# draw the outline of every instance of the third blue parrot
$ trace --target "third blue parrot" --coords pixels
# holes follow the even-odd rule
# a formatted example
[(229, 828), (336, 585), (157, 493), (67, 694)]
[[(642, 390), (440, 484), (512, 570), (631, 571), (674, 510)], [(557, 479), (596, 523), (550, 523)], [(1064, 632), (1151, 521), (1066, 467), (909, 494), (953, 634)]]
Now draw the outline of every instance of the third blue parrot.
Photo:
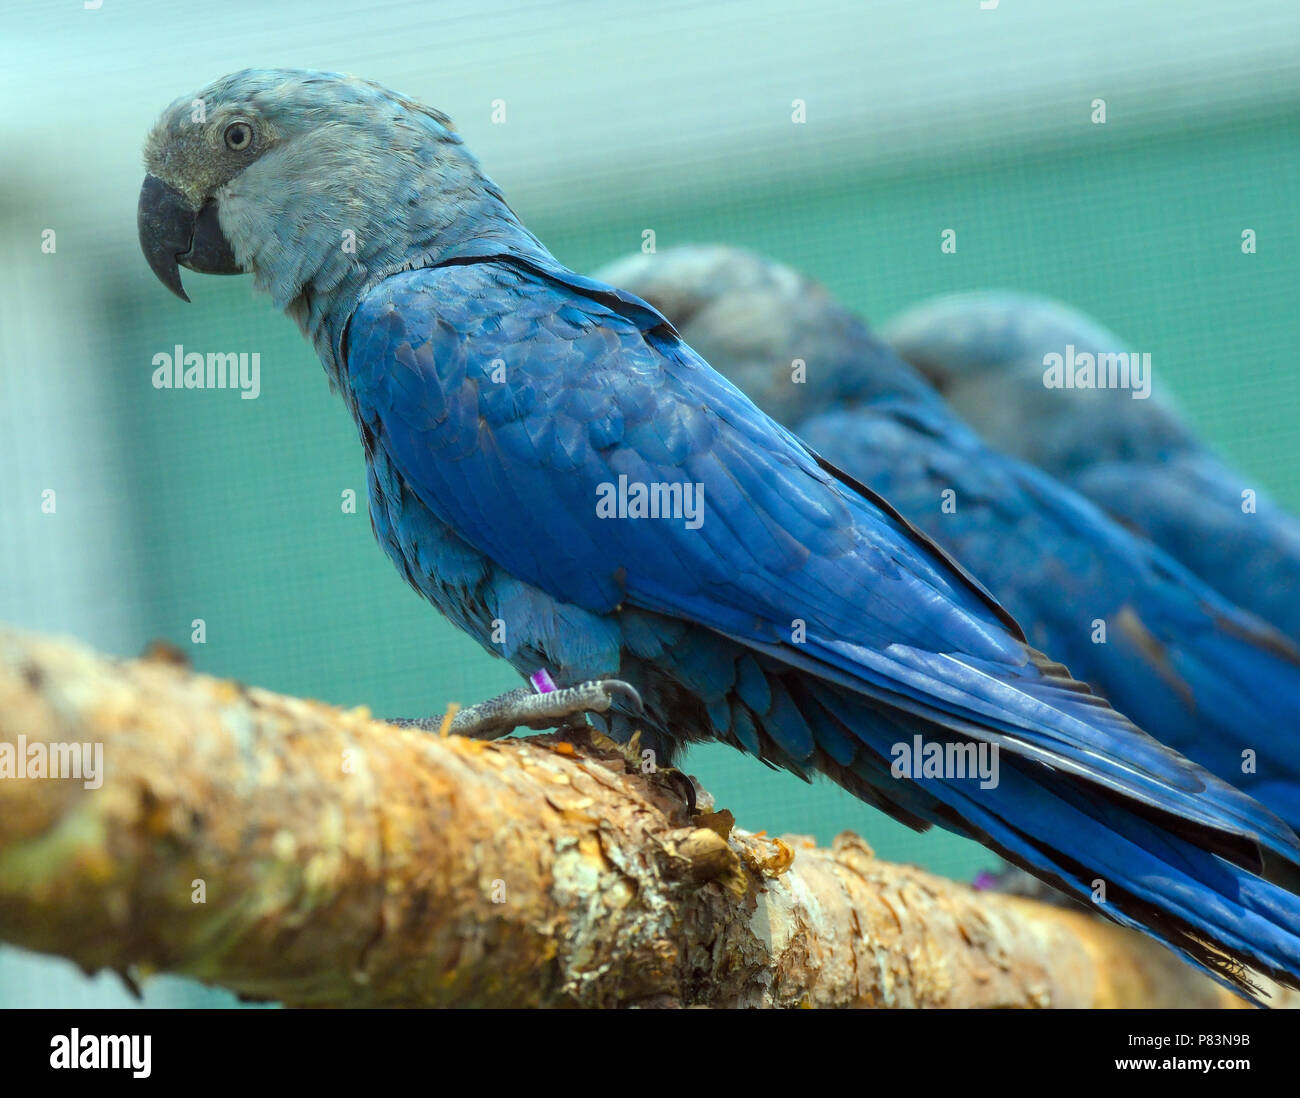
[(1140, 349), (1073, 308), (1041, 296), (1007, 291), (954, 294), (922, 303), (890, 322), (881, 335), (928, 376), (963, 416), (994, 444), (1037, 465), (1074, 487), (1124, 524), (1141, 532), (1226, 596), (1270, 622), (1300, 645), (1300, 521), (1259, 488), (1256, 480), (1234, 468), (1196, 435), (1166, 388), (1144, 377), (1145, 394), (1130, 387), (1044, 385), (1049, 355), (1076, 362), (1110, 373), (1111, 355), (1132, 358)]

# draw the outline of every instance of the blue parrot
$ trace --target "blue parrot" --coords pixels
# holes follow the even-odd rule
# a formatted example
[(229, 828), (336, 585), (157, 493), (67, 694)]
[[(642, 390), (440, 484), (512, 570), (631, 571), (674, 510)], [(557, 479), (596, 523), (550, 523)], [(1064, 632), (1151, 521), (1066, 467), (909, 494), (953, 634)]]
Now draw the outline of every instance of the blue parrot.
[(888, 499), (903, 515), (973, 572), (1022, 624), (1032, 645), (1052, 654), (1154, 737), (1260, 800), (1295, 828), (1300, 821), (1300, 652), (1271, 626), (1234, 606), (1160, 550), (1036, 467), (992, 450), (954, 414), (928, 382), (819, 285), (783, 265), (735, 247), (697, 246), (626, 258), (603, 269), (598, 277), (636, 292), (662, 310), (694, 348), (767, 412), (797, 432), (817, 452)]
[(1046, 355), (1074, 353), (1101, 357), (1115, 353), (1133, 354), (1136, 349), (1080, 312), (1041, 296), (1002, 291), (956, 294), (925, 302), (895, 319), (882, 333), (884, 339), (929, 377), (962, 415), (991, 442), (1063, 479), (1125, 525), (1142, 533), (1235, 603), (1272, 623), (1294, 642), (1300, 644), (1300, 522), (1201, 441), (1168, 395), (1152, 395), (1149, 371), (1144, 380), (1146, 397), (1124, 388), (1057, 388), (1044, 385)]
[[(535, 682), (545, 677), (563, 690), (616, 680), (628, 691), (606, 690), (602, 721), (620, 739), (639, 731), (667, 765), (681, 742), (717, 739), (798, 774), (826, 773), (865, 801), (921, 829), (934, 823), (977, 840), (1125, 925), (1140, 928), (1245, 995), (1257, 994), (1250, 970), (1300, 985), (1300, 839), (1260, 804), (1148, 737), (1025, 641), (1015, 622), (984, 590), (874, 493), (817, 455), (707, 365), (657, 310), (634, 295), (566, 269), (520, 222), (442, 114), (372, 82), (331, 73), (248, 69), (173, 102), (148, 137), (137, 221), (143, 252), (159, 280), (183, 296), (179, 270), (244, 273), (303, 329), (352, 414), (367, 459), (372, 522), (380, 544), (412, 586), (485, 647)], [(994, 778), (973, 777), (962, 761), (982, 751), (998, 759)], [(510, 702), (494, 710), (499, 725), (521, 710)]]

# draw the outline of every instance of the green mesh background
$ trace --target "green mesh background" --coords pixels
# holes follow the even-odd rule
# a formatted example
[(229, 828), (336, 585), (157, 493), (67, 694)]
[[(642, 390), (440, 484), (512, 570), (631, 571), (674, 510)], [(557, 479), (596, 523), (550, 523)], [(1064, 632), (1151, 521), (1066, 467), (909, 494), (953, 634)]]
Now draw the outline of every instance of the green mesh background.
[[(173, 8), (107, 3), (95, 13), (124, 46), (101, 64), (133, 70), (131, 106), (112, 115), (121, 130), (96, 156), (116, 156), (111, 194), (100, 198), (82, 163), (6, 164), (0, 222), (5, 251), (33, 255), (42, 226), (64, 224), (57, 267), (12, 279), (0, 326), (0, 620), (70, 634), (127, 655), (159, 636), (191, 649), (197, 669), (284, 691), (401, 716), (440, 711), (451, 700), (471, 702), (515, 685), (514, 673), (457, 633), (405, 586), (373, 541), (365, 513), (343, 514), (340, 493), (352, 488), (364, 500), (364, 468), (352, 425), (299, 332), (244, 280), (186, 276), (194, 306), (174, 302), (150, 277), (133, 244), (139, 142), (157, 109), (191, 85), (243, 64), (229, 48), (187, 62), (182, 82), (142, 77), (130, 48), (132, 28)], [(689, 116), (679, 143), (635, 155), (662, 166), (619, 189), (621, 176), (559, 171), (563, 149), (511, 161), (509, 141), (483, 157), (525, 222), (570, 266), (585, 271), (640, 246), (642, 230), (653, 227), (659, 247), (717, 240), (754, 247), (810, 272), (871, 318), (882, 319), (921, 298), (950, 290), (998, 286), (1038, 290), (1077, 304), (1153, 353), (1155, 382), (1175, 392), (1204, 433), (1283, 501), (1300, 507), (1296, 422), (1300, 391), (1295, 363), (1300, 145), (1293, 70), (1257, 69), (1235, 55), (1222, 61), (1235, 93), (1204, 111), (1128, 112), (1117, 102), (1105, 127), (1088, 123), (1089, 92), (1057, 120), (1023, 120), (1015, 99), (965, 132), (943, 131), (943, 103), (929, 106), (938, 136), (927, 144), (924, 108), (910, 138), (873, 157), (873, 131), (846, 116), (820, 133), (812, 124), (781, 148), (751, 150), (733, 163), (719, 151), (736, 131), (692, 142)], [(821, 781), (811, 787), (724, 748), (692, 750), (685, 764), (746, 827), (811, 834), (824, 843), (846, 827), (861, 832), (882, 856), (965, 878), (991, 861), (979, 848), (943, 834), (913, 835)], [(152, 355), (177, 343), (193, 349), (261, 352), (262, 396), (247, 402), (230, 392), (157, 392), (149, 385)], [(65, 963), (0, 952), (0, 1005), (129, 1002), (112, 980), (87, 981)], [(317, 3), (334, 36), (328, 57), (252, 57), (251, 61), (354, 68), (433, 99), (438, 80), (398, 80), (373, 46), (349, 62), (343, 41), (374, 23)], [(233, 997), (162, 978), (149, 984), (146, 1002), (215, 1005)], [(886, 36), (867, 50), (900, 70), (928, 64), (924, 39), (909, 38), (901, 58)], [(663, 109), (652, 97), (616, 103), (619, 135)], [(53, 477), (62, 490), (58, 520), (33, 520), (33, 493)], [(34, 133), (31, 101), (0, 100), (6, 132)], [(600, 107), (574, 125), (588, 161), (600, 162)], [(70, 31), (72, 56), (102, 56), (83, 22)], [(1155, 63), (1129, 73), (1130, 86), (1168, 87)], [(971, 41), (965, 75), (980, 90), (982, 41)], [(38, 182), (43, 174), (78, 177), (54, 199)], [(610, 20), (589, 31), (596, 48), (628, 27)], [(788, 113), (789, 82), (771, 80), (770, 104)], [(543, 159), (559, 185), (534, 185), (528, 169)], [(504, 38), (465, 36), (463, 49), (485, 53)], [(207, 644), (188, 645), (193, 618), (206, 620)], [(1240, 253), (1242, 229), (1257, 230), (1258, 255)], [(957, 254), (940, 254), (939, 233), (957, 229)], [(1282, 4), (1253, 6), (1255, 17), (1282, 20)], [(74, 139), (64, 121), (52, 157)], [(473, 148), (486, 125), (462, 125)], [(188, 41), (187, 15), (168, 37)], [(708, 87), (703, 63), (690, 77)]]

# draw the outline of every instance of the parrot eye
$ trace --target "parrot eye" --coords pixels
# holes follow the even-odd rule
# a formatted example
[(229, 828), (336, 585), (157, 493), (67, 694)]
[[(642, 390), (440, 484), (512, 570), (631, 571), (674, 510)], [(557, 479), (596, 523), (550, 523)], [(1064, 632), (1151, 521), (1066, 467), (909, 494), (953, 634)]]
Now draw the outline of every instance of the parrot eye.
[(227, 126), (224, 132), (224, 140), (228, 149), (238, 152), (246, 150), (251, 144), (253, 137), (252, 127), (249, 123), (242, 121), (236, 121)]

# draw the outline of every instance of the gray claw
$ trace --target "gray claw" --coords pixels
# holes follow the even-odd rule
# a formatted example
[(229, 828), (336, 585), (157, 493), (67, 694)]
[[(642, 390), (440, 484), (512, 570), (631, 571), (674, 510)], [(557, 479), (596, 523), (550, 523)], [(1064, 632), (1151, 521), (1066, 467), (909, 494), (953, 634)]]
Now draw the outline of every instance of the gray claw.
[[(637, 716), (645, 716), (644, 704), (638, 691), (628, 683), (621, 680), (597, 680), (596, 685), (601, 686), (610, 697), (611, 704), (614, 695), (621, 695), (631, 707)], [(606, 709), (610, 708), (607, 704)]]

